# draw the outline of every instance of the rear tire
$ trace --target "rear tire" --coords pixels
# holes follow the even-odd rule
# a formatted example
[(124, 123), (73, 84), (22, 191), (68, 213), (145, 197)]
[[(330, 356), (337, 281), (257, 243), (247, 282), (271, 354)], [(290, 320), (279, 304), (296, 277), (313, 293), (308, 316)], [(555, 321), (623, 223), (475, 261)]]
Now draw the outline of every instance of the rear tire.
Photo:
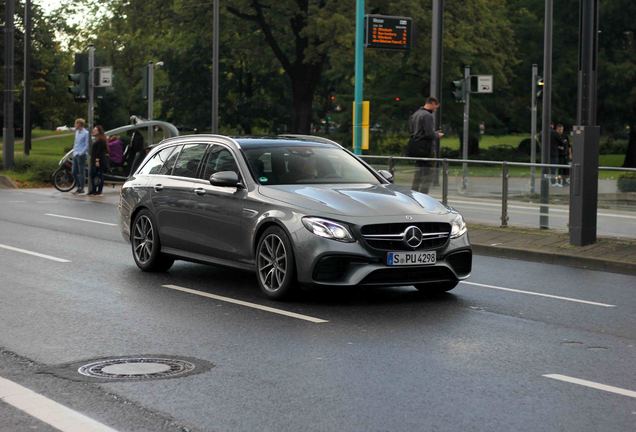
[(151, 272), (165, 272), (174, 264), (174, 258), (160, 252), (161, 248), (159, 237), (155, 222), (150, 211), (144, 209), (137, 213), (131, 227), (131, 242), (133, 257), (136, 264), (142, 271)]
[(447, 281), (443, 282), (426, 283), (418, 284), (414, 284), (415, 288), (424, 293), (441, 293), (450, 291), (458, 285), (459, 281)]
[(69, 170), (62, 168), (58, 168), (51, 176), (54, 187), (58, 190), (62, 192), (67, 192), (71, 190), (75, 187), (75, 180), (72, 174)]
[(279, 226), (271, 226), (265, 230), (259, 240), (256, 250), (256, 255), (255, 259), (257, 274), (257, 281), (261, 290), (268, 298), (276, 300), (281, 300), (289, 297), (295, 291), (297, 283), (295, 276), (295, 261), (292, 248), (291, 243), (286, 233)]

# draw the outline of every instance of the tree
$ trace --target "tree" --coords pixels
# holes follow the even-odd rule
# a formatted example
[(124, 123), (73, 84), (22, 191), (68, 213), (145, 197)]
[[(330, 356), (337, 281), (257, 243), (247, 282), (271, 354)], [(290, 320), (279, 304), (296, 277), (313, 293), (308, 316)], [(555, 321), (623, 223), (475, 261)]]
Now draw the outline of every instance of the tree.
[(350, 33), (347, 28), (351, 20), (346, 18), (345, 13), (351, 15), (350, 6), (336, 0), (245, 0), (235, 2), (233, 6), (228, 6), (227, 10), (234, 15), (255, 25), (274, 54), (290, 81), (292, 97), (292, 132), (310, 133), (313, 111), (313, 99), (332, 49), (336, 47), (340, 41), (339, 34)]

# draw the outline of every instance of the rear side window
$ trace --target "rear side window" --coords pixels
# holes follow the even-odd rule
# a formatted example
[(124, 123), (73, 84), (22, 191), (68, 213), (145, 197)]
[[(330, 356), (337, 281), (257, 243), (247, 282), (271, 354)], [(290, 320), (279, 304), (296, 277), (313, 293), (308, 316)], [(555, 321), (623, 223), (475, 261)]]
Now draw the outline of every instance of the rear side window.
[(207, 144), (189, 144), (184, 145), (173, 169), (172, 175), (177, 176), (193, 178), (197, 178), (198, 169), (207, 148)]
[(168, 160), (171, 154), (175, 150), (175, 146), (171, 146), (164, 149), (155, 154), (143, 167), (139, 172), (140, 175), (159, 174), (166, 161)]

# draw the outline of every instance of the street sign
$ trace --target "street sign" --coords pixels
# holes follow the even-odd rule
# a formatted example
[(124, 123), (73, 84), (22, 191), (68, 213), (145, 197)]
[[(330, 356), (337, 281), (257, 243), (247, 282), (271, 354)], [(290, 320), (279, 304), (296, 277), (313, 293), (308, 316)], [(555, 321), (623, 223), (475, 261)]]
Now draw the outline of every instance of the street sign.
[(401, 17), (377, 15), (365, 15), (365, 46), (371, 48), (406, 50), (410, 49), (412, 34), (412, 19), (408, 17)]
[(97, 68), (98, 73), (98, 81), (96, 87), (112, 87), (112, 67), (101, 67)]
[(475, 75), (472, 77), (476, 78), (476, 86), (471, 87), (474, 88), (473, 93), (493, 93), (493, 75)]

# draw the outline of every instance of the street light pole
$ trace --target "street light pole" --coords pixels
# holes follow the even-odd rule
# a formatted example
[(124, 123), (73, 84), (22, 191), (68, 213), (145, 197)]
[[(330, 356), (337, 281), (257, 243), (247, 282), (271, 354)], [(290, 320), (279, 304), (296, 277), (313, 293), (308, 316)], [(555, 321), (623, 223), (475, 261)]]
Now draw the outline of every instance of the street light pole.
[(356, 0), (356, 21), (355, 44), (355, 77), (354, 100), (354, 114), (353, 137), (353, 146), (355, 154), (361, 154), (362, 132), (362, 103), (363, 93), (364, 71), (364, 16), (365, 4), (364, 0)]
[[(441, 82), (442, 78), (443, 46), (443, 20), (444, 0), (433, 0), (432, 11), (431, 44), (431, 50), (430, 95), (436, 98), (442, 104)], [(436, 131), (441, 129), (442, 105), (434, 112), (435, 126)], [(440, 140), (437, 136), (434, 141), (434, 157), (440, 157)], [(438, 173), (437, 168), (439, 164), (436, 161), (435, 165), (434, 184), (438, 184)]]
[(4, 44), (5, 51), (4, 60), (4, 115), (3, 138), (3, 165), (4, 169), (11, 169), (14, 165), (14, 146), (15, 142), (14, 119), (14, 39), (14, 22), (15, 0), (6, 0), (5, 9)]
[[(537, 92), (538, 70), (537, 64), (533, 64), (532, 67), (531, 102), (531, 132), (530, 143), (531, 147), (530, 154), (530, 161), (532, 164), (536, 163), (536, 153), (537, 131)], [(531, 181), (530, 190), (533, 195), (535, 192), (535, 186), (536, 168), (532, 165), (530, 169), (531, 173)]]
[[(543, 75), (544, 82), (542, 112), (542, 121), (541, 164), (550, 164), (551, 112), (552, 63), (552, 36), (553, 0), (545, 0), (544, 37), (544, 52)], [(542, 167), (541, 171), (540, 224), (540, 228), (545, 229), (549, 228), (549, 171), (546, 167)]]
[(598, 160), (600, 129), (596, 124), (597, 104), (598, 15), (598, 0), (580, 0), (580, 20), (577, 113), (577, 124), (574, 128), (573, 158), (571, 175), (569, 224), (570, 230), (570, 243), (577, 246), (582, 246), (595, 243), (597, 231), (598, 183)]
[(23, 93), (23, 127), (24, 149), (24, 154), (29, 155), (31, 147), (31, 62), (31, 34), (32, 30), (31, 9), (31, 0), (25, 0), (24, 21), (24, 67), (23, 80), (24, 84)]
[(88, 169), (88, 177), (86, 181), (89, 193), (93, 192), (93, 185), (91, 176), (92, 162), (91, 164), (92, 144), (92, 132), (94, 125), (94, 108), (95, 102), (94, 103), (95, 76), (95, 47), (91, 44), (88, 48), (88, 116), (87, 114), (89, 136), (88, 141), (88, 149), (86, 165)]
[(212, 110), (211, 108), (212, 116), (211, 131), (214, 135), (218, 133), (218, 116), (219, 94), (219, 82), (218, 78), (219, 72), (219, 0), (213, 0), (213, 51), (212, 55), (213, 57), (212, 80)]
[[(148, 87), (147, 110), (147, 116), (148, 120), (153, 120), (154, 114), (154, 63), (150, 60), (147, 65)], [(153, 145), (153, 127), (149, 125), (148, 130), (148, 145)]]
[[(469, 130), (470, 108), (471, 79), (470, 76), (470, 66), (466, 65), (464, 69), (464, 103), (463, 126), (463, 134), (462, 157), (464, 160), (468, 160), (469, 138)], [(463, 164), (462, 190), (466, 192), (468, 184), (468, 169), (467, 164), (465, 161)]]

